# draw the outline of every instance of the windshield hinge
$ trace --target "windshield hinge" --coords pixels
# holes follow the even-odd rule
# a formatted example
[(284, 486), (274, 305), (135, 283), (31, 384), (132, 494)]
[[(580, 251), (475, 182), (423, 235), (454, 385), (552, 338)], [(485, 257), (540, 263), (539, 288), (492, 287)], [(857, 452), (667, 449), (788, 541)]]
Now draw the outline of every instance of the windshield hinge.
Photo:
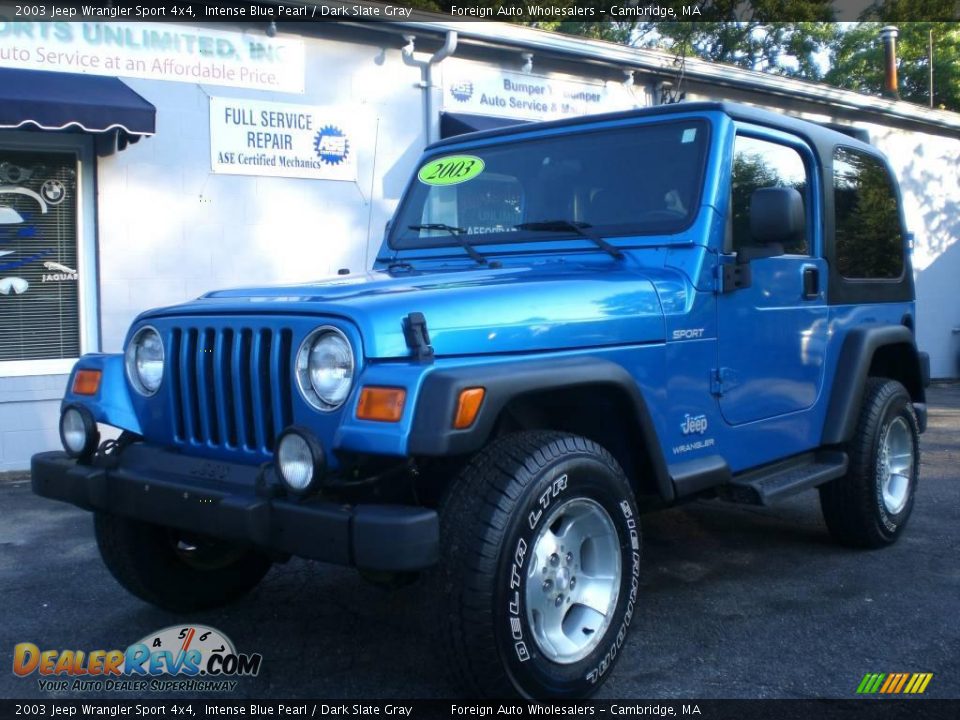
[(432, 363), (434, 358), (434, 350), (430, 342), (429, 333), (424, 315), (419, 312), (411, 312), (403, 319), (403, 331), (406, 344), (412, 351), (418, 362), (427, 363)]
[(750, 287), (752, 282), (751, 267), (748, 263), (736, 263), (730, 263), (720, 264), (716, 266), (717, 271), (718, 291), (723, 294), (733, 292), (740, 289)]

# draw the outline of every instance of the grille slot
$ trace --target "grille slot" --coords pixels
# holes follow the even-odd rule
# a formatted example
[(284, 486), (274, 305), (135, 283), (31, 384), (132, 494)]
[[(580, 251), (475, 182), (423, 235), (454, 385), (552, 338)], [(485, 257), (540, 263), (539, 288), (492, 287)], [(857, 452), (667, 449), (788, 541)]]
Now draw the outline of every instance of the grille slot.
[(292, 336), (291, 329), (245, 328), (176, 327), (171, 331), (169, 369), (175, 437), (178, 442), (258, 452), (273, 452), (276, 436), (292, 422), (291, 377), (290, 371)]

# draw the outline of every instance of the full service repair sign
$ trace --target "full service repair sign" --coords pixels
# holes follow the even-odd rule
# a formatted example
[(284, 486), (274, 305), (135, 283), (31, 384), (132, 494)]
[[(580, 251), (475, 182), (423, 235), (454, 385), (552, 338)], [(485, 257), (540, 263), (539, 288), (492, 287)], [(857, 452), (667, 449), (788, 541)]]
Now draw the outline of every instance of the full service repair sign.
[(349, 112), (321, 107), (218, 97), (210, 97), (211, 165), (214, 173), (351, 181), (357, 178), (357, 150), (352, 132)]

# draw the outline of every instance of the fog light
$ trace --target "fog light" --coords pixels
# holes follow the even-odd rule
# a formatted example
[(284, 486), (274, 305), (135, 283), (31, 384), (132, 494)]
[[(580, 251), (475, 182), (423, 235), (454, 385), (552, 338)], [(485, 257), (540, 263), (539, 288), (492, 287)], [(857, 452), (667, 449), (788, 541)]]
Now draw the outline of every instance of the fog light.
[(79, 405), (69, 405), (62, 413), (59, 427), (61, 442), (68, 455), (74, 458), (86, 458), (93, 454), (97, 447), (99, 440), (99, 434), (95, 420), (88, 409)]
[(308, 493), (317, 486), (322, 478), (325, 465), (325, 457), (323, 449), (319, 442), (306, 430), (294, 427), (286, 429), (281, 435), (277, 443), (276, 465), (283, 483), (290, 492), (300, 495)]

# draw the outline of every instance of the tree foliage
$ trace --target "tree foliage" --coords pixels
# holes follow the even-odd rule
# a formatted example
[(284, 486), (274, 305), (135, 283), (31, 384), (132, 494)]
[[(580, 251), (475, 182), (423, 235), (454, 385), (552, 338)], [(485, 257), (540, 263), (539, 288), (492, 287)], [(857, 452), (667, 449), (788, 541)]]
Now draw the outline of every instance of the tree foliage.
[[(945, 22), (900, 22), (897, 44), (899, 89), (901, 99), (920, 104), (929, 104), (929, 74), (928, 45), (932, 32), (934, 89), (933, 106), (960, 112), (960, 24)], [(839, 36), (831, 49), (831, 68), (823, 80), (835, 86), (871, 94), (878, 94), (882, 91), (884, 76), (884, 50), (878, 38), (882, 23), (864, 22)]]
[(591, 23), (579, 22), (541, 22), (532, 24), (545, 29), (664, 50), (680, 57), (691, 57), (822, 83), (870, 94), (882, 93), (885, 61), (878, 30), (887, 23), (899, 26), (898, 65), (901, 99), (926, 105), (929, 101), (928, 39), (933, 34), (934, 106), (960, 112), (960, 23), (960, 0), (879, 0), (865, 10), (859, 23), (834, 23), (833, 0), (708, 0), (697, 20), (680, 22), (644, 21)]

